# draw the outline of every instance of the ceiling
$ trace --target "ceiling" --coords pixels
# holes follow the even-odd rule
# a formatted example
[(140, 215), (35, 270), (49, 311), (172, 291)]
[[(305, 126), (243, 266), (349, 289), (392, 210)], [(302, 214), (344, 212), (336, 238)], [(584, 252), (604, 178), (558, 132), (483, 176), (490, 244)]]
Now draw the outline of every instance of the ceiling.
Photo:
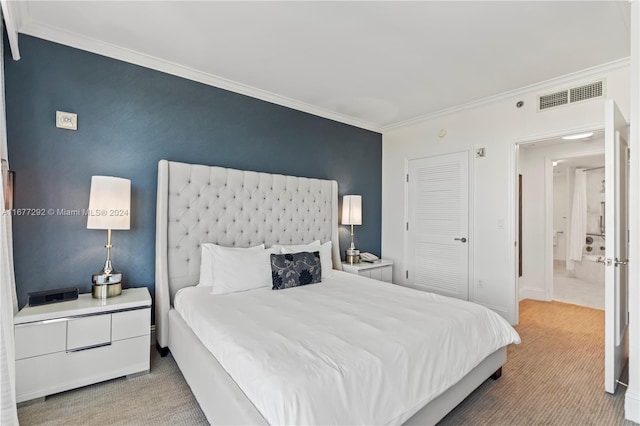
[[(585, 152), (596, 151), (604, 151), (604, 144), (605, 134), (603, 129), (599, 130), (594, 130), (592, 135), (583, 138), (571, 140), (565, 140), (561, 136), (548, 138), (533, 142), (525, 143), (518, 145), (524, 154), (533, 151), (544, 152), (545, 157), (549, 157), (556, 163), (553, 169), (554, 174), (557, 175), (564, 173), (570, 168), (588, 168), (601, 167), (605, 165), (605, 156), (604, 152), (600, 153), (588, 154)], [(571, 151), (576, 152), (583, 151), (584, 153), (569, 155), (559, 155), (556, 153), (558, 149), (562, 149), (564, 145), (564, 152)]]
[(372, 130), (381, 131), (405, 122), (599, 65), (629, 57), (629, 5), (627, 1), (534, 1), (327, 2), (111, 1), (27, 1), (16, 7), (17, 31), (146, 66)]
[(556, 160), (557, 164), (553, 169), (555, 174), (565, 173), (567, 169), (572, 168), (581, 168), (588, 169), (600, 167), (604, 167), (605, 163), (605, 154), (597, 154), (595, 155), (590, 155), (574, 157), (570, 157)]

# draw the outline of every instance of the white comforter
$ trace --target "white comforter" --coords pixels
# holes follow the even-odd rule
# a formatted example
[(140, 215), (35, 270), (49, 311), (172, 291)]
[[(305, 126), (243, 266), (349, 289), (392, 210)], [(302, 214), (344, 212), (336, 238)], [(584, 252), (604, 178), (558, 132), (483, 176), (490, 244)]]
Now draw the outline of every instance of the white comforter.
[(180, 290), (175, 299), (175, 308), (270, 424), (396, 424), (404, 422), (430, 401), (453, 385), (491, 353), (503, 346), (520, 342), (518, 334), (501, 316), (479, 305), (335, 271), (332, 277), (322, 283), (276, 291), (266, 288), (222, 295), (211, 295), (208, 288), (190, 287)]

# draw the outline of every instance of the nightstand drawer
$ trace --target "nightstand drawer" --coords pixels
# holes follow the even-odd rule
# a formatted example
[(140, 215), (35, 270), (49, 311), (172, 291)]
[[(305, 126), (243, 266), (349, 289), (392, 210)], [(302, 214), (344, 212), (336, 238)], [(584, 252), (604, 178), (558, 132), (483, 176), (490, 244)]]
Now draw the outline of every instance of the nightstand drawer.
[(107, 344), (111, 342), (111, 314), (103, 314), (77, 318), (69, 319), (67, 327), (67, 350), (74, 350)]
[(116, 341), (150, 334), (150, 308), (145, 309), (139, 309), (130, 311), (120, 312), (112, 314), (112, 340)]
[(15, 352), (16, 360), (33, 357), (41, 355), (64, 351), (66, 347), (67, 320), (63, 320), (47, 323), (39, 322), (16, 325), (15, 330)]
[(391, 282), (393, 273), (392, 268), (393, 270), (392, 266), (386, 266), (382, 268), (381, 269), (381, 281), (387, 282)]
[(370, 269), (368, 272), (370, 273), (369, 277), (376, 280), (382, 280), (382, 268), (373, 268), (375, 269)]

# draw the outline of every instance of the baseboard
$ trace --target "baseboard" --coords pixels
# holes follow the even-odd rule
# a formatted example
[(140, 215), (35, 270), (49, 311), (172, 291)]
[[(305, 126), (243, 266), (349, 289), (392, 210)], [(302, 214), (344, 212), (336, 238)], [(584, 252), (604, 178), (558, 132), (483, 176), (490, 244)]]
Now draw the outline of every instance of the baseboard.
[(629, 391), (625, 392), (625, 418), (640, 425), (640, 395), (634, 394)]
[(519, 300), (528, 299), (538, 300), (543, 301), (547, 301), (545, 291), (541, 289), (536, 288), (524, 287), (519, 288)]

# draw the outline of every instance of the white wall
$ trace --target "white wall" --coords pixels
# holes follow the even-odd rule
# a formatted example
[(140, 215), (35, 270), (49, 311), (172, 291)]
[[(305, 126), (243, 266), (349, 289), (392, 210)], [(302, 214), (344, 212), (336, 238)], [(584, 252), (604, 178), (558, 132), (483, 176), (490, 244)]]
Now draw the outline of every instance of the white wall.
[(566, 261), (566, 245), (568, 209), (570, 204), (568, 196), (567, 171), (554, 173), (553, 182), (553, 223), (554, 230), (558, 231), (557, 238), (557, 243), (553, 249), (553, 256), (554, 260)]
[[(546, 194), (545, 190), (553, 186), (546, 183), (552, 178), (551, 160), (586, 155), (602, 154), (604, 150), (604, 142), (602, 137), (587, 142), (579, 141), (528, 148), (521, 146), (519, 150), (519, 159), (518, 170), (523, 176), (523, 237), (521, 242), (523, 250), (523, 273), (520, 282), (519, 300), (526, 298), (541, 300), (552, 300), (553, 295), (548, 281), (552, 280), (552, 268), (553, 250), (551, 246), (551, 228), (545, 234), (545, 221), (547, 217), (547, 202), (552, 202), (553, 194)], [(566, 193), (566, 206), (565, 214), (569, 221), (572, 195), (572, 190)], [(565, 181), (570, 180), (570, 176), (564, 174)], [(573, 174), (575, 169), (571, 168), (568, 173)], [(572, 187), (568, 182), (565, 187)]]
[[(629, 292), (629, 362), (628, 366), (629, 386), (625, 395), (625, 418), (640, 424), (640, 265), (640, 214), (640, 186), (640, 167), (630, 167), (630, 194), (637, 194), (630, 199), (630, 213)], [(631, 124), (630, 129), (631, 165), (640, 165), (640, 81), (638, 77), (640, 73), (640, 2), (636, 0), (631, 2), (631, 70), (629, 75), (633, 76), (631, 82)]]
[[(382, 255), (394, 261), (394, 283), (405, 284), (405, 219), (406, 215), (405, 178), (407, 160), (466, 150), (475, 152), (475, 148), (486, 147), (486, 157), (480, 159), (471, 154), (471, 217), (469, 241), (471, 254), (470, 273), (470, 300), (489, 306), (513, 323), (517, 321), (517, 299), (515, 282), (515, 233), (514, 222), (515, 179), (514, 142), (541, 137), (545, 135), (602, 124), (604, 120), (603, 100), (592, 100), (542, 112), (536, 112), (536, 96), (541, 92), (535, 91), (452, 113), (385, 132), (383, 136), (382, 233)], [(607, 80), (607, 96), (615, 99), (624, 115), (629, 117), (629, 68), (624, 66), (602, 74)], [(565, 81), (556, 88), (545, 87), (543, 93), (595, 80), (598, 76), (592, 74), (587, 77), (576, 78), (574, 82)], [(522, 99), (526, 105), (518, 109), (514, 104)], [(448, 132), (444, 138), (437, 137), (442, 128)], [(479, 280), (484, 281), (481, 289), (477, 284)]]

